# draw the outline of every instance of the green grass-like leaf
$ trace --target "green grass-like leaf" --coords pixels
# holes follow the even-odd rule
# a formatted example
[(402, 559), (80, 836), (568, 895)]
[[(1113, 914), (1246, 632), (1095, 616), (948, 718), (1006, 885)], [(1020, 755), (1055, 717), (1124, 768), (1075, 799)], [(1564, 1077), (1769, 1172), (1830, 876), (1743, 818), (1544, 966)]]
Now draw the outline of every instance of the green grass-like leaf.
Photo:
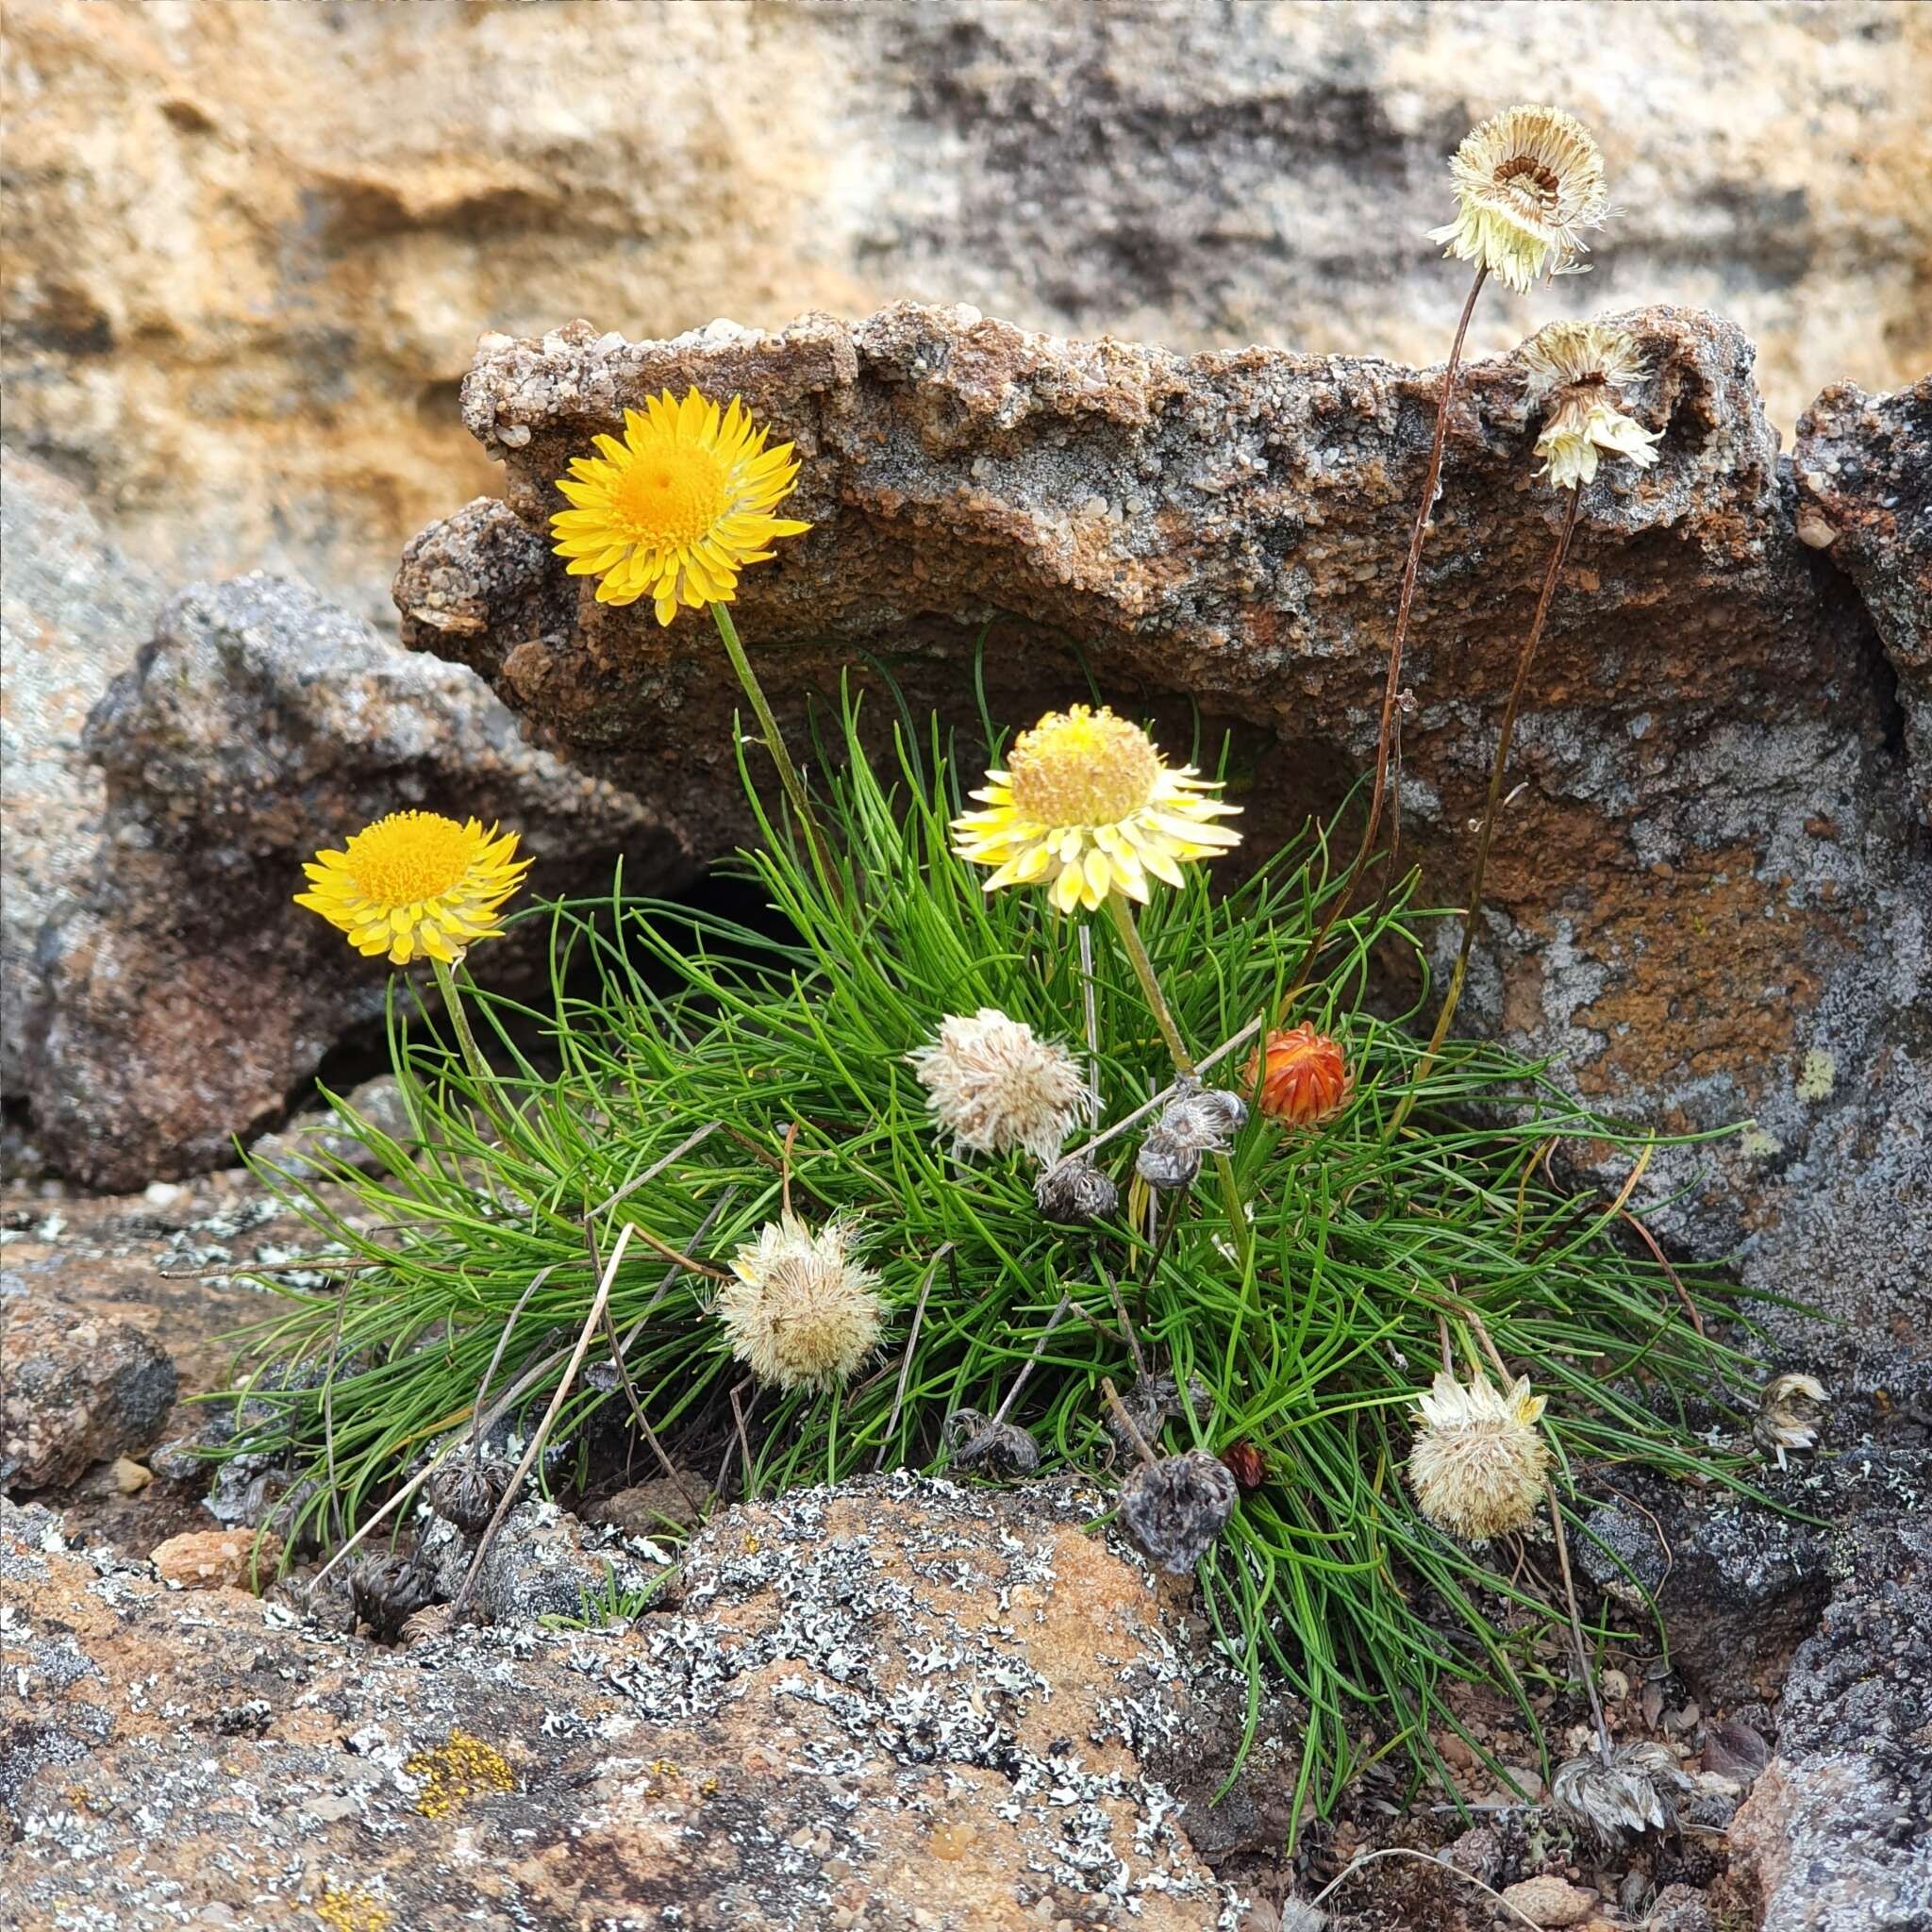
[[(1528, 1690), (1556, 1612), (1534, 1567), (1447, 1540), (1416, 1513), (1400, 1478), (1413, 1401), (1438, 1365), (1443, 1333), (1464, 1365), (1481, 1362), (1467, 1309), (1543, 1392), (1566, 1497), (1587, 1496), (1591, 1471), (1628, 1461), (1694, 1479), (1739, 1482), (1743, 1466), (1701, 1437), (1753, 1384), (1749, 1321), (1721, 1271), (1658, 1266), (1593, 1188), (1562, 1186), (1546, 1158), (1565, 1141), (1641, 1152), (1649, 1138), (1596, 1119), (1537, 1066), (1493, 1044), (1453, 1041), (1425, 1071), (1419, 1041), (1368, 1006), (1372, 956), (1405, 950), (1427, 980), (1412, 877), (1340, 921), (1294, 1009), (1343, 1041), (1357, 1082), (1345, 1113), (1317, 1133), (1287, 1136), (1257, 1118), (1233, 1148), (1254, 1236), (1241, 1263), (1214, 1187), (1197, 1187), (1158, 1245), (1124, 1224), (1069, 1230), (1040, 1218), (1024, 1158), (958, 1161), (937, 1142), (907, 1057), (946, 1014), (991, 1005), (1079, 1047), (1082, 1004), (1076, 931), (1032, 891), (988, 893), (947, 844), (959, 793), (936, 727), (884, 777), (866, 761), (848, 711), (840, 764), (816, 764), (839, 876), (829, 881), (780, 825), (739, 867), (776, 915), (771, 929), (674, 905), (628, 900), (552, 905), (552, 994), (544, 1011), (481, 991), (472, 998), (517, 1131), (499, 1145), (443, 1024), (392, 1001), (391, 1045), (416, 1125), (406, 1145), (335, 1108), (383, 1172), (336, 1171), (360, 1209), (353, 1222), (304, 1179), (270, 1174), (335, 1252), (311, 1257), (341, 1288), (287, 1294), (287, 1310), (252, 1335), (228, 1453), (286, 1454), (309, 1480), (290, 1491), (295, 1527), (319, 1539), (355, 1524), (469, 1418), (507, 1323), (522, 1303), (486, 1401), (526, 1377), (525, 1423), (549, 1400), (623, 1222), (716, 1263), (777, 1212), (788, 1125), (794, 1202), (808, 1219), (852, 1218), (891, 1313), (877, 1365), (836, 1394), (751, 1394), (739, 1476), (754, 1494), (898, 1464), (943, 1468), (943, 1420), (959, 1406), (993, 1410), (1024, 1364), (1040, 1355), (1015, 1413), (1054, 1463), (1107, 1472), (1101, 1378), (1130, 1379), (1113, 1283), (1150, 1358), (1213, 1391), (1193, 1432), (1209, 1451), (1253, 1443), (1267, 1471), (1199, 1572), (1212, 1624), (1249, 1674), (1251, 1723), (1270, 1682), (1291, 1685), (1309, 1709), (1298, 1802), (1328, 1807), (1353, 1767), (1398, 1745), (1427, 1772), (1453, 1679), (1497, 1685), (1540, 1736)], [(1337, 884), (1314, 832), (1219, 896), (1201, 873), (1145, 910), (1141, 928), (1185, 1037), (1203, 1054), (1278, 1002)], [(740, 1379), (706, 1283), (633, 1240), (608, 1297), (628, 1391), (593, 1376), (571, 1389), (557, 1437), (586, 1443), (590, 1424), (626, 1427), (633, 1395), (661, 1443), (708, 1471), (739, 1452), (730, 1392)], [(1117, 1121), (1172, 1077), (1160, 1038), (1110, 927), (1092, 926), (1104, 1118)], [(1102, 1151), (1126, 1190), (1136, 1136)], [(1397, 1103), (1419, 1079), (1413, 1111), (1391, 1132)], [(1706, 1315), (1709, 1340), (1688, 1321), (1680, 1289)], [(911, 1314), (931, 1277), (908, 1361)], [(546, 1069), (518, 1047), (543, 1039)]]

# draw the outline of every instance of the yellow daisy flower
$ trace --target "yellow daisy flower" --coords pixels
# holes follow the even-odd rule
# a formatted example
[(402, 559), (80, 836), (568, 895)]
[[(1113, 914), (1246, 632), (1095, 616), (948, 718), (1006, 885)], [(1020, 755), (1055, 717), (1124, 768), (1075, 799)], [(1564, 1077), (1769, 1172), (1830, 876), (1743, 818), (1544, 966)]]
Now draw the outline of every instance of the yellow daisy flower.
[(1575, 271), (1577, 256), (1586, 251), (1583, 231), (1601, 226), (1610, 211), (1602, 157), (1589, 132), (1569, 114), (1547, 107), (1518, 105), (1484, 121), (1462, 141), (1450, 164), (1458, 214), (1451, 224), (1429, 231), (1429, 239), (1445, 243), (1446, 254), (1478, 263), (1519, 292), (1526, 292), (1541, 275)]
[(453, 963), (475, 941), (498, 935), (500, 907), (519, 889), (530, 861), (514, 858), (519, 835), (487, 829), (475, 817), (462, 824), (435, 813), (412, 809), (388, 815), (352, 837), (343, 850), (322, 849), (304, 869), (311, 887), (294, 899), (343, 931), (359, 953), (405, 965), (419, 957)]
[(1148, 874), (1176, 888), (1183, 883), (1178, 862), (1208, 858), (1240, 843), (1240, 834), (1212, 821), (1241, 809), (1207, 794), (1219, 787), (1199, 778), (1192, 768), (1170, 768), (1143, 729), (1106, 709), (1076, 706), (1064, 713), (1050, 713), (1014, 741), (1007, 770), (988, 771), (986, 787), (971, 794), (990, 808), (962, 815), (952, 826), (958, 857), (997, 868), (983, 887), (988, 892), (1016, 883), (1041, 883), (1059, 910), (1097, 909), (1113, 891), (1145, 904)]
[(649, 594), (660, 625), (669, 625), (680, 604), (695, 608), (733, 600), (739, 571), (772, 556), (771, 541), (809, 530), (808, 523), (774, 517), (770, 512), (795, 489), (799, 469), (789, 441), (770, 450), (737, 397), (724, 412), (693, 386), (680, 404), (668, 391), (648, 400), (644, 413), (626, 409), (624, 440), (602, 434), (592, 439), (601, 455), (576, 458), (556, 486), (574, 507), (551, 516), (556, 554), (569, 559), (568, 573), (599, 576), (597, 601), (625, 606)]

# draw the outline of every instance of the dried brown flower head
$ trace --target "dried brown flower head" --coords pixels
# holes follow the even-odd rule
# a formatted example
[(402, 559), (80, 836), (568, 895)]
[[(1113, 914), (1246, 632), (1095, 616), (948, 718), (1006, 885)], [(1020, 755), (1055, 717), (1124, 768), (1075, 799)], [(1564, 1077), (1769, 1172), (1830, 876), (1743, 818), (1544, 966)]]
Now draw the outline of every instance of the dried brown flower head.
[(498, 1457), (477, 1454), (465, 1447), (447, 1458), (430, 1480), (427, 1496), (431, 1507), (437, 1513), (470, 1534), (479, 1534), (487, 1525), (508, 1490), (513, 1473), (509, 1465)]
[(1035, 1181), (1034, 1193), (1041, 1213), (1048, 1220), (1067, 1225), (1095, 1222), (1114, 1213), (1118, 1206), (1118, 1190), (1109, 1176), (1091, 1161), (1078, 1157), (1068, 1157), (1042, 1172)]
[(1603, 1845), (1614, 1846), (1648, 1831), (1665, 1829), (1674, 1824), (1678, 1807), (1694, 1788), (1672, 1753), (1660, 1743), (1640, 1740), (1618, 1745), (1607, 1765), (1595, 1754), (1561, 1763), (1553, 1776), (1550, 1789), (1553, 1807), (1574, 1826)]
[(1025, 1475), (1037, 1471), (1041, 1458), (1039, 1445), (1031, 1434), (1016, 1425), (994, 1420), (973, 1408), (959, 1408), (946, 1418), (945, 1430), (953, 1466), (1000, 1474)]
[(1189, 1575), (1228, 1522), (1240, 1498), (1236, 1479), (1221, 1461), (1204, 1450), (1191, 1449), (1181, 1454), (1141, 1464), (1124, 1478), (1119, 1493), (1119, 1517), (1138, 1544), (1173, 1574)]
[(1527, 371), (1529, 402), (1544, 408), (1544, 423), (1535, 446), (1551, 484), (1559, 489), (1589, 483), (1596, 474), (1600, 454), (1623, 457), (1641, 469), (1655, 463), (1661, 433), (1644, 429), (1623, 407), (1622, 389), (1641, 377), (1642, 364), (1634, 336), (1621, 326), (1594, 322), (1562, 321), (1546, 325), (1518, 352)]
[(1789, 1373), (1774, 1378), (1761, 1391), (1759, 1414), (1752, 1431), (1756, 1441), (1774, 1456), (1780, 1469), (1786, 1466), (1787, 1451), (1815, 1448), (1829, 1395), (1819, 1379), (1803, 1373)]

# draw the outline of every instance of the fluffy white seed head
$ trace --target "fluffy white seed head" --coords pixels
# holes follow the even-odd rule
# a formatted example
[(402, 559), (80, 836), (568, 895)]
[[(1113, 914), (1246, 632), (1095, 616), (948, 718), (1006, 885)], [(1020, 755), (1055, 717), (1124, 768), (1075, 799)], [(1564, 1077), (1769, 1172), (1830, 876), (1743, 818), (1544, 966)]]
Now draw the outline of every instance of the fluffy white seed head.
[(826, 1388), (847, 1380), (877, 1347), (884, 1315), (874, 1274), (850, 1258), (851, 1231), (836, 1220), (815, 1234), (797, 1218), (789, 1214), (764, 1225), (757, 1241), (741, 1244), (732, 1262), (734, 1278), (721, 1291), (717, 1311), (730, 1336), (734, 1357), (745, 1363), (759, 1382), (789, 1391), (799, 1387)]
[(927, 1092), (927, 1105), (939, 1126), (964, 1151), (997, 1154), (1021, 1147), (1043, 1164), (1055, 1159), (1080, 1110), (1086, 1090), (1079, 1067), (1063, 1046), (1036, 1038), (1030, 1026), (993, 1008), (980, 1008), (974, 1015), (944, 1017), (934, 1039), (907, 1057)]
[(1547, 1398), (1532, 1395), (1524, 1379), (1499, 1392), (1480, 1375), (1465, 1386), (1445, 1372), (1437, 1374), (1431, 1391), (1418, 1399), (1417, 1430), (1407, 1466), (1410, 1488), (1424, 1514), (1446, 1532), (1474, 1541), (1525, 1527), (1541, 1496), (1550, 1454), (1537, 1426)]

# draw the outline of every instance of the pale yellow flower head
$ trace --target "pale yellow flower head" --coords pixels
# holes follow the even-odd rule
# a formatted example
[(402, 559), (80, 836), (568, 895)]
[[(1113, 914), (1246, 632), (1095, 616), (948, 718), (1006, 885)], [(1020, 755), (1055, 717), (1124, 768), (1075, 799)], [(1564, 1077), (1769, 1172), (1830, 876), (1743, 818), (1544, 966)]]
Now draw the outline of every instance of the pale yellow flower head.
[(1063, 1046), (1036, 1037), (1030, 1026), (994, 1008), (981, 1008), (974, 1016), (947, 1015), (933, 1040), (907, 1056), (927, 1093), (927, 1104), (936, 1121), (960, 1149), (996, 1154), (1022, 1147), (1042, 1164), (1055, 1158), (1082, 1107), (1086, 1091), (1080, 1069)]
[(412, 809), (389, 815), (350, 838), (344, 850), (323, 849), (303, 869), (311, 886), (293, 902), (316, 912), (344, 932), (358, 952), (404, 966), (419, 957), (454, 962), (473, 942), (500, 933), (499, 909), (520, 886), (530, 861), (515, 858), (518, 836), (471, 819), (462, 824), (436, 813)]
[(1514, 290), (1525, 292), (1543, 275), (1576, 271), (1585, 230), (1601, 226), (1610, 212), (1601, 154), (1588, 131), (1569, 114), (1547, 107), (1517, 105), (1482, 123), (1464, 139), (1449, 164), (1458, 210), (1454, 222), (1428, 232), (1453, 257), (1477, 263)]
[(1476, 1541), (1526, 1526), (1541, 1495), (1550, 1455), (1538, 1427), (1547, 1398), (1531, 1394), (1527, 1381), (1519, 1379), (1500, 1392), (1479, 1374), (1467, 1385), (1444, 1372), (1437, 1374), (1430, 1392), (1421, 1396), (1414, 1419), (1417, 1428), (1407, 1467), (1410, 1488), (1421, 1509), (1440, 1529)]
[(1143, 729), (1109, 710), (1075, 706), (1063, 713), (1050, 713), (1014, 741), (1006, 770), (988, 771), (986, 787), (971, 794), (988, 808), (963, 814), (952, 824), (956, 852), (965, 860), (996, 868), (983, 888), (990, 891), (1013, 884), (1041, 883), (1059, 910), (1097, 909), (1111, 891), (1146, 903), (1149, 874), (1177, 888), (1184, 882), (1178, 864), (1211, 858), (1240, 843), (1240, 834), (1214, 822), (1240, 809), (1210, 795), (1219, 786), (1199, 778), (1193, 768), (1170, 768)]
[(722, 1288), (717, 1311), (731, 1339), (733, 1357), (745, 1363), (758, 1381), (783, 1390), (829, 1388), (847, 1380), (876, 1349), (884, 1317), (874, 1274), (851, 1258), (851, 1230), (836, 1220), (815, 1234), (798, 1218), (789, 1213), (762, 1227), (757, 1241), (740, 1245), (732, 1263), (734, 1278)]
[(1528, 373), (1528, 396), (1532, 405), (1544, 407), (1544, 425), (1535, 446), (1550, 483), (1560, 490), (1593, 480), (1601, 455), (1620, 456), (1641, 469), (1655, 463), (1661, 432), (1647, 430), (1624, 411), (1620, 389), (1641, 377), (1643, 368), (1634, 337), (1622, 327), (1594, 322), (1562, 321), (1546, 325), (1518, 352)]
[(625, 409), (623, 441), (602, 433), (592, 439), (600, 456), (576, 458), (556, 486), (573, 506), (549, 520), (570, 574), (597, 575), (597, 601), (620, 606), (651, 596), (659, 624), (668, 625), (680, 605), (695, 608), (734, 600), (738, 575), (747, 565), (769, 559), (774, 540), (804, 533), (810, 524), (770, 514), (795, 489), (799, 469), (790, 442), (770, 449), (736, 397), (724, 411), (692, 387), (680, 404), (667, 391), (647, 401), (644, 412)]

